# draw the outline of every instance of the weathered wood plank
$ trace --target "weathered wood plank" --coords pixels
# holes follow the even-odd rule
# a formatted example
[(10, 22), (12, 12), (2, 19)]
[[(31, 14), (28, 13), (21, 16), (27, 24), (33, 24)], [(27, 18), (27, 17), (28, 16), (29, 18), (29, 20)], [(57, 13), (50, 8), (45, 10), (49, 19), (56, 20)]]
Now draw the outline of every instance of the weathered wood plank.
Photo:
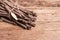
[[(54, 12), (55, 13), (49, 12), (51, 13), (47, 13), (47, 11), (48, 11), (50, 10), (46, 8), (46, 10), (44, 8), (43, 11), (46, 11), (46, 12), (38, 13), (40, 12), (37, 12), (38, 18), (37, 16), (36, 27), (34, 28), (31, 29), (33, 30), (24, 30), (19, 27), (15, 25), (15, 26), (7, 23), (1, 22), (0, 23), (0, 40), (60, 40), (60, 17), (59, 19), (60, 15), (60, 11), (59, 13), (60, 10), (58, 9), (56, 9), (56, 11), (52, 9)], [(53, 13), (55, 15), (52, 15)], [(35, 10), (37, 11), (36, 8)], [(40, 11), (40, 10), (39, 9), (39, 11)], [(55, 20), (55, 18), (56, 18), (56, 19)], [(6, 26), (5, 27), (5, 25), (6, 25)]]

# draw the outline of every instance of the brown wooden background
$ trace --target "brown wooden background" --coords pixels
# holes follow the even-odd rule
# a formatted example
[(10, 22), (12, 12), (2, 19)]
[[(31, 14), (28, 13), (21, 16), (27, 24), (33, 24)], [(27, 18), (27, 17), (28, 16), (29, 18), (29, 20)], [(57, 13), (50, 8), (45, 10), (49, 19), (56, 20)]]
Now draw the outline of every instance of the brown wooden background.
[[(18, 26), (10, 24), (0, 21), (0, 40), (60, 40), (60, 7), (58, 7), (54, 6), (56, 7), (49, 6), (51, 7), (47, 7), (44, 3), (45, 6), (40, 6), (39, 4), (39, 7), (36, 5), (32, 7), (33, 6), (25, 6), (26, 9), (31, 10), (37, 13), (38, 16), (36, 22), (36, 27), (35, 27), (30, 30), (25, 30)], [(53, 4), (55, 2), (56, 0), (53, 1), (51, 0)], [(50, 0), (46, 0), (48, 1), (47, 5), (50, 1)], [(31, 2), (36, 1), (34, 0)], [(27, 0), (23, 0), (25, 1)], [(35, 0), (37, 1), (39, 0)], [(60, 0), (58, 0), (58, 1), (59, 1)], [(30, 1), (29, 0), (29, 2), (30, 2)], [(28, 4), (28, 3), (27, 2), (27, 4)], [(23, 5), (24, 5), (24, 4), (23, 3)]]

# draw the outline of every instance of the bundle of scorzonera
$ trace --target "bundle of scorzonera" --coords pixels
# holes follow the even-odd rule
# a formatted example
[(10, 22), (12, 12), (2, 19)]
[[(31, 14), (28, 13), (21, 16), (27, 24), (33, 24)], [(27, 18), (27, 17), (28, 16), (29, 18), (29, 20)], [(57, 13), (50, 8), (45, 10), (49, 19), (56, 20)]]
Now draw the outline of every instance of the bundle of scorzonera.
[(14, 4), (15, 3), (10, 0), (3, 0), (5, 1), (0, 1), (0, 16), (1, 20), (3, 20), (5, 22), (13, 24), (16, 24), (21, 27), (25, 29), (31, 29), (31, 27), (35, 27), (35, 25), (36, 17), (37, 17), (36, 13), (35, 13), (32, 11), (30, 11), (20, 7), (21, 6), (18, 7)]

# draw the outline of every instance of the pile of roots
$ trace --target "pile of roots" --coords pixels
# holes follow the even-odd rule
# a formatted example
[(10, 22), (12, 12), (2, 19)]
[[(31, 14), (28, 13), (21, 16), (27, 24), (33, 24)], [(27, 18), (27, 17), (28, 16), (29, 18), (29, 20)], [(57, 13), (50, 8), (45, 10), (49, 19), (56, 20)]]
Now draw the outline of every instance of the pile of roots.
[(6, 0), (2, 1), (2, 0), (0, 2), (0, 16), (1, 20), (2, 20), (9, 23), (14, 24), (16, 24), (25, 29), (31, 29), (31, 27), (35, 27), (35, 23), (37, 15), (35, 15), (37, 14), (32, 11), (30, 11), (20, 7), (20, 5), (16, 5), (15, 3), (10, 0)]

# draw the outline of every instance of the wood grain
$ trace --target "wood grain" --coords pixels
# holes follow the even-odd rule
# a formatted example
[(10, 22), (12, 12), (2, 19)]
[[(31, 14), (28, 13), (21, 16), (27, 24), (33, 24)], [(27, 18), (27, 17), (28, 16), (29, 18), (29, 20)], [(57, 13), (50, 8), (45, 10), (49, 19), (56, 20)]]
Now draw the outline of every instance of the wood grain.
[(16, 25), (9, 24), (4, 22), (0, 21), (0, 40), (60, 40), (60, 8), (56, 7), (45, 7), (41, 8), (35, 9), (32, 8), (28, 10), (32, 10), (37, 13), (38, 16), (36, 22), (36, 27), (34, 27), (30, 30), (25, 30)]

